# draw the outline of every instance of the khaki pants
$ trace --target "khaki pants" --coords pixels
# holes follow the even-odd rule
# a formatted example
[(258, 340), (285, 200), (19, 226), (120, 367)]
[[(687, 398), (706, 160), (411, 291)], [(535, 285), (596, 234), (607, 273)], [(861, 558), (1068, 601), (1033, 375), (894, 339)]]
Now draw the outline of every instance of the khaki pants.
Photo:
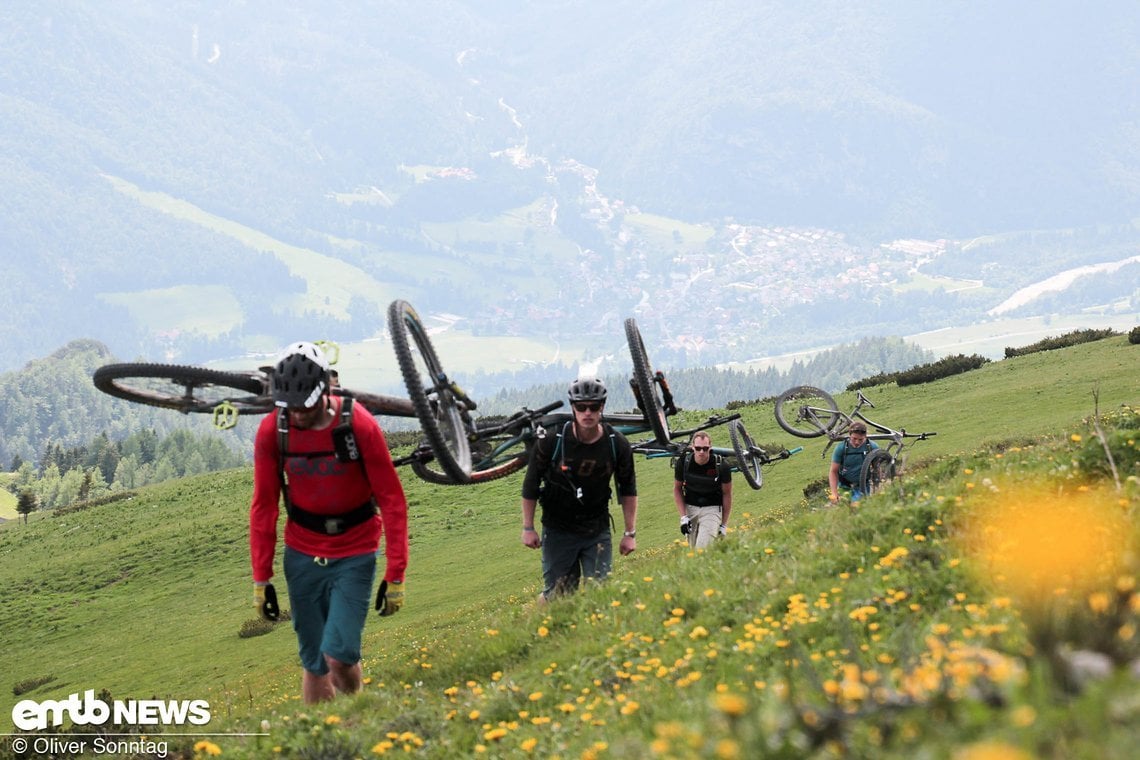
[(704, 549), (717, 537), (721, 521), (721, 506), (697, 506), (686, 504), (686, 514), (690, 519), (690, 529), (687, 537), (690, 547), (697, 549)]

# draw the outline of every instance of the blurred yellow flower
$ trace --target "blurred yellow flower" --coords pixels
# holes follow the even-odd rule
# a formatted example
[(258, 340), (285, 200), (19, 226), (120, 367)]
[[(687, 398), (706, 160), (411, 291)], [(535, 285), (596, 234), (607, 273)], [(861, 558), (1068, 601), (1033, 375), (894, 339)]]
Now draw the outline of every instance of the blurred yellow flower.
[[(1095, 492), (1071, 493), (1063, 496), (1046, 489), (1025, 488), (1016, 492), (1011, 491), (982, 504), (962, 535), (963, 547), (975, 555), (977, 572), (1000, 583), (1001, 590), (1021, 603), (1035, 605), (1048, 604), (1058, 588), (1086, 597), (1107, 587), (1124, 574), (1125, 560), (1131, 550), (1132, 525), (1110, 499)], [(1090, 598), (1090, 605), (1102, 603)]]
[(1075, 433), (1070, 436), (1072, 442), (1078, 443), (1082, 441), (1082, 435)]
[(209, 741), (203, 740), (194, 744), (193, 748), (196, 754), (204, 754), (210, 756), (217, 756), (222, 754), (221, 748), (216, 744)]
[(735, 739), (725, 738), (719, 740), (716, 745), (715, 752), (715, 756), (721, 760), (735, 760), (743, 756), (741, 747)]
[(1102, 614), (1108, 610), (1111, 603), (1111, 599), (1108, 593), (1102, 591), (1098, 591), (1090, 594), (1087, 601), (1090, 609), (1095, 613)]
[(952, 756), (954, 760), (1033, 760), (1033, 755), (1010, 744), (996, 741), (992, 742), (981, 742), (957, 749)]
[(1034, 708), (1029, 705), (1023, 705), (1012, 710), (1010, 716), (1010, 720), (1013, 725), (1022, 728), (1032, 725), (1036, 720), (1037, 714)]
[(734, 717), (740, 717), (746, 713), (748, 706), (748, 702), (743, 696), (732, 693), (722, 693), (714, 695), (713, 702), (716, 709), (725, 714)]

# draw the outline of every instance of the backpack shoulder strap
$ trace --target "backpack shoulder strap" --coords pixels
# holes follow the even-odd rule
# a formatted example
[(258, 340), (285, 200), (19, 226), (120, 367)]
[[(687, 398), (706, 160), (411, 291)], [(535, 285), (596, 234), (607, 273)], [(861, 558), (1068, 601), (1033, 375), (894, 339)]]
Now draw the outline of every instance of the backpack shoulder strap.
[[(555, 446), (551, 458), (551, 462), (558, 460), (560, 467), (564, 472), (566, 468), (565, 461), (565, 448), (563, 443), (566, 433), (573, 421), (569, 420), (562, 427), (559, 433), (557, 433)], [(611, 445), (611, 456), (616, 469), (617, 458), (616, 447), (616, 440), (617, 432), (608, 422), (602, 422), (603, 432), (608, 435)]]
[(565, 471), (566, 467), (565, 462), (565, 452), (563, 443), (567, 430), (572, 423), (569, 419), (556, 435), (555, 445), (551, 455), (551, 463), (558, 461), (560, 470)]
[(285, 460), (288, 449), (289, 427), (288, 413), (286, 409), (279, 406), (276, 410), (277, 444), (277, 454), (279, 481), (287, 503), (288, 502), (287, 481), (285, 470)]
[(612, 461), (616, 470), (617, 457), (616, 448), (616, 430), (608, 423), (603, 421), (603, 431), (607, 433), (609, 437), (611, 445), (611, 449)]

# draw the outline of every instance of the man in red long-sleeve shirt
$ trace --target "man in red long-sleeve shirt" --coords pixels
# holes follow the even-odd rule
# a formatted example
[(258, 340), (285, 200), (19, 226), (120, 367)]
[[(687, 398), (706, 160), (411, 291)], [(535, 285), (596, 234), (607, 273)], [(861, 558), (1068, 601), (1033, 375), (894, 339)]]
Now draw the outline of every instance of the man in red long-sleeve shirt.
[(376, 420), (365, 409), (351, 409), (348, 398), (330, 395), (329, 364), (318, 346), (304, 342), (291, 345), (274, 367), (272, 389), (277, 410), (261, 421), (254, 444), (254, 486), (250, 516), (250, 546), (257, 613), (267, 619), (277, 619), (276, 593), (271, 583), (280, 501), (284, 501), (287, 515), (283, 564), (303, 671), (302, 694), (306, 704), (331, 699), (336, 692), (353, 693), (361, 689), (361, 639), (370, 603), (380, 537), (385, 534), (386, 569), (375, 604), (383, 616), (395, 613), (403, 603), (403, 585), (408, 553), (407, 508), (405, 497), (383, 434)]

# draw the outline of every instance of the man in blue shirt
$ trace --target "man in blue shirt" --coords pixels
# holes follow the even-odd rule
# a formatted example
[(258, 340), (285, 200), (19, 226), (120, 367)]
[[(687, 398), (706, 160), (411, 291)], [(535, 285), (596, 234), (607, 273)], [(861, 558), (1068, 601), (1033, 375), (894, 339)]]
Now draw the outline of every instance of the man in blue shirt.
[(852, 502), (858, 501), (863, 495), (859, 489), (861, 472), (864, 460), (871, 451), (879, 448), (877, 444), (867, 439), (867, 428), (863, 422), (857, 420), (848, 427), (848, 439), (837, 446), (833, 453), (828, 477), (830, 490), (829, 498), (832, 503), (837, 502), (840, 488), (850, 492)]

